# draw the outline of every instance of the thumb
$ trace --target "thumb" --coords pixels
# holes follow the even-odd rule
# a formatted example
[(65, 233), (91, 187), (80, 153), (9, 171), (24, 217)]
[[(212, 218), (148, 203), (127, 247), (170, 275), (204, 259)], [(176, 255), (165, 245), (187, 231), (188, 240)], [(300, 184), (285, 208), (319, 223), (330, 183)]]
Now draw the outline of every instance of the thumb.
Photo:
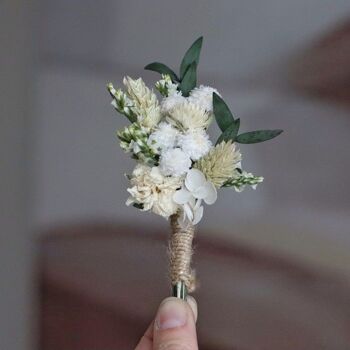
[(190, 303), (174, 297), (171, 297), (164, 300), (159, 307), (156, 317), (154, 326), (153, 343), (153, 350), (198, 350), (198, 346), (196, 332), (195, 320), (197, 313), (197, 309), (196, 304), (193, 298), (190, 299)]

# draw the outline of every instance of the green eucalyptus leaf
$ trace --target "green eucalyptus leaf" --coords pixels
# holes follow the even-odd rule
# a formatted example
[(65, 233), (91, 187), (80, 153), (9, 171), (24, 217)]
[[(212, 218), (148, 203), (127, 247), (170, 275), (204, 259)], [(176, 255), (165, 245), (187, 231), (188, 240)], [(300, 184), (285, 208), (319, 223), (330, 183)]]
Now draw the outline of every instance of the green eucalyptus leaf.
[(180, 70), (180, 76), (181, 80), (185, 77), (186, 73), (186, 72), (189, 68), (190, 65), (194, 62), (195, 62), (197, 66), (199, 62), (199, 58), (203, 40), (202, 36), (195, 41), (187, 51), (184, 56), (181, 63)]
[(240, 119), (238, 118), (232, 122), (230, 126), (227, 127), (225, 131), (221, 134), (216, 143), (216, 144), (220, 144), (221, 142), (226, 141), (226, 142), (230, 140), (233, 142), (237, 139), (236, 138), (239, 128), (240, 124)]
[(181, 90), (184, 97), (188, 97), (189, 96), (189, 92), (194, 88), (195, 88), (197, 80), (196, 71), (197, 66), (196, 62), (193, 62), (188, 69), (185, 74), (180, 84), (180, 90)]
[(217, 124), (223, 133), (234, 121), (234, 117), (227, 105), (224, 101), (218, 94), (214, 92), (213, 95), (213, 110)]
[(162, 63), (156, 62), (154, 62), (149, 64), (144, 67), (145, 70), (149, 70), (157, 72), (161, 74), (168, 74), (171, 78), (173, 82), (178, 82), (179, 80), (179, 79), (172, 69), (171, 71), (169, 67)]
[(283, 131), (284, 130), (277, 129), (275, 130), (260, 130), (256, 131), (248, 132), (241, 134), (236, 137), (236, 142), (243, 144), (247, 144), (258, 143), (266, 141), (276, 137), (276, 136), (280, 135)]

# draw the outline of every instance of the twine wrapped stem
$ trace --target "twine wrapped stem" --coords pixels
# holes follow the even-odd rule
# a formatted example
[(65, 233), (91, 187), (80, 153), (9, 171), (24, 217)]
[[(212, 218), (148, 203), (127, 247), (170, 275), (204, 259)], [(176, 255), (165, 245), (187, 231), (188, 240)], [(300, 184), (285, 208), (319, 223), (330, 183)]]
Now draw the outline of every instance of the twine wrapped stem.
[(179, 225), (178, 220), (178, 215), (172, 215), (170, 219), (171, 227), (171, 233), (169, 245), (170, 278), (173, 290), (173, 296), (185, 299), (188, 292), (194, 292), (196, 285), (194, 271), (191, 266), (192, 255), (193, 253), (192, 243), (194, 235), (194, 226), (190, 224), (184, 228)]

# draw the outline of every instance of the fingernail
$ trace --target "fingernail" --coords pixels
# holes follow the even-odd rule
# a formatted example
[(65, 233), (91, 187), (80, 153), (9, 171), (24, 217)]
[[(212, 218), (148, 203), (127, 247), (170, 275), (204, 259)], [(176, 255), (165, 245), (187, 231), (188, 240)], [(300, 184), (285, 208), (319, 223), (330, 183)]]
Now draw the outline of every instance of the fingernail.
[(161, 304), (157, 314), (156, 321), (156, 329), (163, 330), (180, 327), (185, 325), (187, 320), (187, 309), (184, 301), (177, 299), (173, 299), (165, 301)]

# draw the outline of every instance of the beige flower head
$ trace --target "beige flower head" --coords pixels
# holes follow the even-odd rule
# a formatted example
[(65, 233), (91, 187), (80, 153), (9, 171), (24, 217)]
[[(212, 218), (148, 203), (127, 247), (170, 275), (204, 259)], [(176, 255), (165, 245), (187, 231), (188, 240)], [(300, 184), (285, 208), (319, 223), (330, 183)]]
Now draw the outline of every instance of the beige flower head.
[(124, 84), (127, 89), (128, 96), (133, 102), (133, 110), (138, 117), (138, 121), (141, 125), (145, 127), (152, 128), (156, 126), (161, 120), (161, 116), (160, 107), (158, 102), (157, 97), (154, 92), (147, 87), (144, 82), (141, 78), (135, 80), (127, 76), (123, 81)]
[(194, 167), (200, 170), (206, 177), (210, 181), (219, 189), (228, 179), (232, 178), (235, 174), (235, 169), (240, 167), (241, 153), (236, 149), (235, 144), (230, 141), (227, 142), (223, 141), (210, 150), (209, 153), (200, 159), (195, 163)]
[(163, 176), (158, 167), (151, 167), (139, 164), (136, 167), (133, 172), (130, 180), (132, 187), (127, 189), (131, 196), (126, 203), (127, 205), (134, 204), (142, 205), (142, 210), (146, 211), (150, 210), (156, 214), (160, 215), (167, 218), (177, 212), (178, 206), (173, 200), (173, 196), (176, 190), (181, 187), (182, 179), (174, 176), (168, 177)]
[(192, 130), (200, 128), (205, 130), (209, 125), (212, 120), (212, 116), (199, 106), (189, 102), (185, 100), (185, 102), (178, 104), (173, 109), (169, 111), (168, 116), (168, 120), (175, 125), (181, 129), (188, 130)]

